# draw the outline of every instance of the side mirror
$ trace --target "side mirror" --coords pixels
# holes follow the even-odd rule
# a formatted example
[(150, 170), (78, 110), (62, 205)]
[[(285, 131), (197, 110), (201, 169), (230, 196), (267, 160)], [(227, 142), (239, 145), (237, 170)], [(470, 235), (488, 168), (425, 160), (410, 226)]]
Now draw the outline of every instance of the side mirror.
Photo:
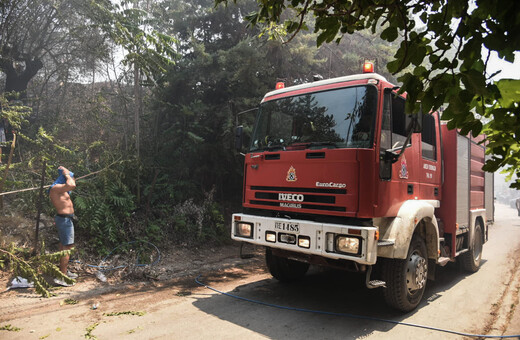
[(243, 144), (243, 126), (241, 125), (239, 126), (237, 126), (235, 132), (235, 148), (237, 151), (241, 151)]
[(385, 150), (383, 155), (381, 155), (381, 159), (387, 162), (393, 163), (397, 162), (400, 157), (400, 156), (404, 151), (407, 148), (411, 147), (411, 144), (408, 144), (401, 146), (391, 149)]
[(422, 132), (423, 120), (423, 116), (422, 109), (417, 113), (415, 113), (406, 115), (406, 119), (405, 123), (408, 129), (411, 129), (411, 133), (420, 133)]

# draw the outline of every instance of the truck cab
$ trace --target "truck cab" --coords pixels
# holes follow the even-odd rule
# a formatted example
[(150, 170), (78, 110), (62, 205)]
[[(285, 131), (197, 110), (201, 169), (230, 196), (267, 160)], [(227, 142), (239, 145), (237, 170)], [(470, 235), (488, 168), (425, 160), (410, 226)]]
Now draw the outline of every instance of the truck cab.
[[(487, 178), (478, 166), (484, 162), (484, 147), (464, 136), (459, 136), (468, 143), (465, 153), (449, 159), (452, 164), (445, 168), (443, 158), (459, 148), (443, 144), (443, 132), (448, 135), (458, 135), (444, 128), (437, 113), (425, 114), (420, 112), (410, 115), (405, 114), (405, 95), (400, 95), (397, 87), (378, 74), (364, 73), (278, 89), (265, 95), (258, 111), (250, 146), (244, 164), (243, 213), (233, 214), (231, 237), (236, 240), (265, 246), (267, 264), (272, 276), (283, 281), (298, 279), (304, 275), (311, 263), (367, 273), (367, 288), (384, 288), (386, 302), (403, 312), (414, 309), (421, 300), (428, 276), (432, 278), (435, 264), (443, 265), (461, 255), (470, 271), (478, 271), (483, 243), (487, 240), (487, 223), (484, 195)], [(463, 194), (471, 200), (473, 189), (481, 193), (482, 202), (462, 206), (460, 216), (451, 216), (449, 211), (457, 208)], [(469, 179), (467, 187), (457, 188), (457, 179), (451, 182), (452, 174), (446, 174), (447, 169)], [(465, 157), (470, 167), (459, 170), (458, 157)], [(464, 227), (456, 221), (465, 213), (468, 217)], [(450, 196), (444, 205), (446, 190)], [(479, 159), (473, 164), (473, 156)], [(473, 187), (471, 181), (479, 181)]]

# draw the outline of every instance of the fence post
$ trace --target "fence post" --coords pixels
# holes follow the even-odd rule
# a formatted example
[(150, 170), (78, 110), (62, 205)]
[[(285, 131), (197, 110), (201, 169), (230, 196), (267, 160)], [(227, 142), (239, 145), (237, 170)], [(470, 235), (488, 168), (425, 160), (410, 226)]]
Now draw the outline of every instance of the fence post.
[(44, 159), (43, 164), (43, 168), (41, 178), (40, 190), (39, 194), (38, 203), (38, 209), (36, 219), (35, 239), (34, 244), (34, 248), (33, 253), (36, 254), (38, 250), (39, 233), (40, 215), (41, 215), (42, 203), (44, 188), (45, 179), (46, 167), (46, 162)]

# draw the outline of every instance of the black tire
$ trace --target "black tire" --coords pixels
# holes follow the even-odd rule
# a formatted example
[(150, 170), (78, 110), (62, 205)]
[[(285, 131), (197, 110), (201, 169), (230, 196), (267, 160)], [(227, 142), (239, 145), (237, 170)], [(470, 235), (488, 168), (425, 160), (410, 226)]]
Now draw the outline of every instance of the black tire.
[(475, 225), (473, 240), (468, 252), (463, 253), (460, 257), (460, 261), (461, 269), (465, 271), (473, 273), (479, 270), (482, 257), (483, 241), (483, 230), (481, 222), (477, 221)]
[(297, 261), (273, 255), (270, 248), (266, 248), (266, 263), (269, 270), (272, 276), (278, 280), (282, 282), (286, 282), (298, 280), (304, 276), (308, 270), (310, 264), (303, 262)]
[(383, 292), (386, 303), (390, 306), (403, 312), (409, 312), (416, 308), (420, 302), (424, 293), (426, 286), (428, 271), (428, 261), (426, 245), (423, 239), (415, 234), (412, 239), (406, 259), (387, 259), (383, 264), (383, 276), (386, 282), (386, 288)]

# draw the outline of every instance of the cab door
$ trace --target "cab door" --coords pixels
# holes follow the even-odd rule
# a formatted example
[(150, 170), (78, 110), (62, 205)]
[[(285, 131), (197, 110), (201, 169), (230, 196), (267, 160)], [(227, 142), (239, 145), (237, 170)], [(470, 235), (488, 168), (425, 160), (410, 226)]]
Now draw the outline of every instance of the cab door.
[(441, 169), (440, 126), (438, 113), (429, 114), (423, 114), (423, 122), (421, 136), (421, 152), (419, 176), (420, 190), (419, 196), (421, 199), (440, 200), (441, 190), (441, 183), (442, 173)]
[[(377, 199), (377, 203), (375, 209), (375, 217), (395, 216), (403, 202), (409, 199), (417, 199), (420, 191), (420, 184), (419, 169), (422, 164), (420, 158), (420, 133), (413, 133), (407, 143), (408, 135), (405, 110), (405, 99), (393, 92), (391, 88), (386, 88), (384, 92), (381, 125), (381, 131), (379, 149), (379, 175)], [(396, 159), (390, 160), (391, 153), (398, 154), (402, 151), (405, 143), (407, 144), (404, 149), (403, 154)]]

